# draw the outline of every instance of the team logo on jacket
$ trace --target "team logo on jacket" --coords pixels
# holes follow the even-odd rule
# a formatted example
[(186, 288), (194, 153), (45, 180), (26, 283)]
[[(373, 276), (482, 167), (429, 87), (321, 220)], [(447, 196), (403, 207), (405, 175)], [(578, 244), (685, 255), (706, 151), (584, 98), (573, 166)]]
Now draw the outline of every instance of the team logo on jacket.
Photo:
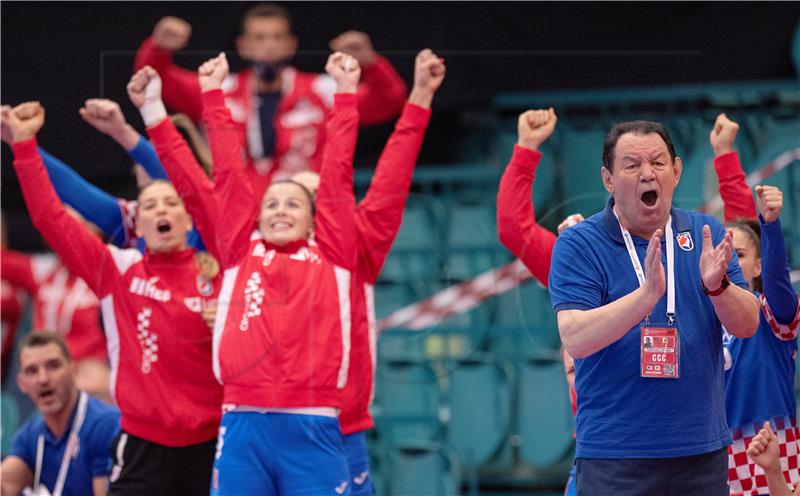
[(690, 231), (679, 233), (676, 235), (676, 239), (680, 248), (685, 251), (691, 251), (694, 246)]
[(157, 362), (158, 358), (158, 335), (150, 329), (152, 313), (152, 309), (148, 307), (144, 307), (137, 315), (137, 337), (142, 350), (142, 355), (141, 372), (144, 374), (150, 374), (152, 363)]
[(196, 279), (196, 284), (198, 292), (203, 296), (210, 296), (213, 292), (213, 285), (212, 281), (204, 277), (198, 275)]
[(159, 277), (152, 277), (148, 279), (133, 277), (129, 289), (130, 292), (137, 295), (149, 298), (162, 302), (170, 301), (171, 297), (171, 291), (157, 288), (155, 284), (159, 281)]

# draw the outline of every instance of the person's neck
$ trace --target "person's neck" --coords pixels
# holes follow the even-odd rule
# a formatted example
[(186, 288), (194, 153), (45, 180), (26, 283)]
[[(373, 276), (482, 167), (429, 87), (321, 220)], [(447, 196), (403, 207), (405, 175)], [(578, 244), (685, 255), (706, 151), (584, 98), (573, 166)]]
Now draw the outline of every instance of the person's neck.
[(667, 214), (667, 218), (663, 220), (659, 227), (652, 229), (641, 229), (631, 226), (621, 214), (619, 210), (615, 204), (614, 210), (622, 227), (628, 230), (631, 234), (646, 240), (649, 240), (658, 229), (661, 229), (662, 233), (662, 239), (665, 231), (667, 220), (669, 217), (669, 213)]
[(278, 76), (271, 82), (267, 82), (262, 79), (257, 77), (258, 92), (260, 93), (279, 92), (282, 87), (282, 77), (279, 73)]
[(73, 388), (72, 392), (67, 406), (61, 410), (55, 413), (43, 416), (46, 426), (55, 438), (61, 437), (67, 429), (67, 425), (77, 403), (79, 394), (77, 388)]

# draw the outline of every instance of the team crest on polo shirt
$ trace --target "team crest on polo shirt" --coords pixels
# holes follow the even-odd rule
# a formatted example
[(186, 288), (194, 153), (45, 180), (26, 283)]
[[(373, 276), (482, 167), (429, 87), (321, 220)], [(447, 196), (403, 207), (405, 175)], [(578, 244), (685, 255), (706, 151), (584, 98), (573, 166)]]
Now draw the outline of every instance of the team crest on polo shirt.
[(680, 248), (685, 251), (689, 251), (693, 250), (694, 245), (690, 230), (685, 232), (679, 233), (676, 235), (676, 239)]

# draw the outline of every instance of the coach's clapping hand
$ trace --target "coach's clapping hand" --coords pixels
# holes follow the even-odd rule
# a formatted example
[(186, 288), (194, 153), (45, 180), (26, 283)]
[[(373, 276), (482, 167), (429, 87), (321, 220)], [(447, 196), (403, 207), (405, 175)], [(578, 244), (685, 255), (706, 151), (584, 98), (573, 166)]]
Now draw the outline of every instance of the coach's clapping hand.
[(43, 106), (37, 101), (23, 103), (15, 107), (8, 112), (8, 125), (10, 130), (12, 142), (16, 142), (25, 141), (34, 138), (45, 122), (45, 111)]

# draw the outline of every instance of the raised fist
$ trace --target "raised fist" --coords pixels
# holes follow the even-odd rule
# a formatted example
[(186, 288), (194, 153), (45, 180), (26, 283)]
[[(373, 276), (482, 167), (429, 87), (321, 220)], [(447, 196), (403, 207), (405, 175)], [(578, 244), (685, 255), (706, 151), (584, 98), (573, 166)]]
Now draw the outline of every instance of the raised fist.
[(759, 185), (754, 189), (756, 190), (758, 207), (764, 223), (770, 223), (774, 222), (779, 218), (782, 208), (783, 203), (781, 190), (773, 186)]
[(763, 427), (753, 438), (747, 448), (746, 452), (749, 458), (757, 465), (767, 472), (771, 470), (780, 471), (780, 450), (778, 438), (772, 430), (769, 422), (765, 422)]
[(0, 139), (7, 144), (11, 144), (12, 140), (11, 130), (8, 123), (9, 113), (11, 111), (12, 107), (8, 105), (2, 105), (0, 108)]
[(223, 82), (228, 75), (229, 71), (228, 61), (224, 52), (220, 52), (217, 56), (203, 63), (198, 69), (198, 78), (201, 89), (204, 92), (221, 88)]
[(126, 129), (127, 123), (118, 104), (112, 100), (104, 99), (90, 99), (85, 101), (85, 105), (78, 112), (84, 120), (93, 127), (102, 133), (109, 135), (114, 135), (122, 132)]
[(341, 52), (335, 52), (329, 56), (325, 69), (328, 74), (336, 81), (337, 89), (337, 93), (356, 93), (361, 71), (360, 65), (356, 58)]
[(731, 120), (722, 112), (717, 118), (715, 124), (710, 133), (709, 140), (716, 157), (733, 151), (733, 147), (737, 133), (739, 129), (739, 125), (735, 122)]
[(332, 51), (337, 52), (337, 51), (345, 53), (355, 58), (359, 63), (363, 67), (370, 65), (375, 61), (377, 54), (374, 50), (369, 36), (365, 33), (357, 31), (346, 31), (330, 41), (329, 46)]
[(45, 122), (45, 111), (41, 104), (37, 101), (23, 103), (15, 107), (8, 112), (8, 125), (10, 130), (12, 142), (16, 142), (25, 141), (34, 138)]
[(416, 57), (415, 61), (414, 84), (413, 90), (418, 90), (427, 91), (433, 93), (440, 87), (444, 79), (446, 70), (444, 59), (440, 58), (433, 52), (429, 49), (423, 49)]
[(557, 117), (552, 107), (546, 110), (529, 110), (520, 115), (518, 119), (518, 139), (517, 144), (522, 147), (535, 151), (553, 133), (557, 121)]
[(132, 77), (126, 88), (131, 101), (137, 108), (141, 109), (147, 102), (161, 99), (161, 80), (157, 72), (151, 66), (145, 66), (135, 73)]
[(165, 16), (155, 26), (152, 34), (152, 38), (156, 46), (169, 51), (175, 51), (183, 49), (187, 44), (191, 35), (192, 28), (190, 24), (184, 20), (173, 16)]

